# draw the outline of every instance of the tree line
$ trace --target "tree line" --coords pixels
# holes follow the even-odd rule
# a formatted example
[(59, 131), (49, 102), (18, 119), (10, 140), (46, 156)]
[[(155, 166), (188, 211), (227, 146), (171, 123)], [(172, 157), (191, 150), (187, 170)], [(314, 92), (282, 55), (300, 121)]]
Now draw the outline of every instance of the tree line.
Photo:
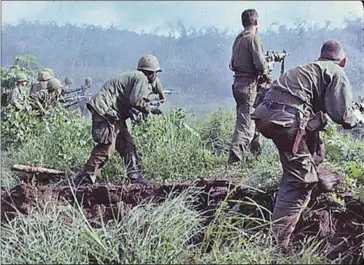
[[(122, 71), (135, 69), (139, 57), (146, 53), (151, 53), (157, 56), (160, 60), (163, 70), (161, 77), (164, 87), (179, 90), (180, 94), (170, 96), (171, 102), (182, 105), (191, 107), (203, 104), (216, 104), (225, 100), (232, 100), (231, 87), (233, 73), (228, 69), (231, 53), (231, 47), (236, 34), (228, 30), (220, 30), (215, 27), (200, 28), (186, 28), (182, 21), (170, 26), (169, 36), (161, 36), (154, 33), (145, 33), (139, 34), (125, 29), (121, 29), (111, 26), (107, 28), (91, 25), (57, 24), (51, 21), (45, 23), (22, 20), (18, 25), (4, 24), (2, 28), (2, 66), (12, 65), (14, 56), (30, 53), (36, 56), (41, 67), (52, 67), (57, 77), (63, 81), (66, 76), (73, 77), (77, 85), (81, 85), (86, 76), (92, 76), (94, 83), (94, 93), (108, 79)], [(363, 78), (364, 74), (362, 32), (361, 19), (347, 19), (343, 28), (329, 29), (329, 22), (324, 26), (307, 26), (306, 21), (296, 21), (295, 26), (291, 28), (281, 25), (272, 25), (260, 34), (263, 41), (264, 50), (282, 51), (283, 49), (292, 54), (286, 59), (285, 66), (286, 70), (294, 66), (317, 59), (323, 42), (329, 39), (334, 39), (339, 41), (343, 44), (348, 56), (347, 73), (355, 91), (355, 97), (364, 94)], [(274, 72), (274, 77), (278, 77), (279, 69), (278, 64)]]

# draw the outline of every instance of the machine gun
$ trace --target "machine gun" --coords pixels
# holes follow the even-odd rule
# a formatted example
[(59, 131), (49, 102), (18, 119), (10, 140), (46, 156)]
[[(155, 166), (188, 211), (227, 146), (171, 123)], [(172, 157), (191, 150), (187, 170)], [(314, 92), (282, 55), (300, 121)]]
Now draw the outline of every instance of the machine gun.
[(77, 96), (75, 97), (67, 97), (60, 100), (60, 101), (62, 104), (64, 108), (68, 108), (81, 102), (84, 100), (88, 100), (88, 96)]
[(273, 51), (267, 51), (266, 55), (265, 53), (265, 58), (268, 63), (273, 62), (281, 62), (281, 74), (285, 73), (284, 72), (284, 64), (285, 58), (291, 53), (287, 53), (284, 49), (282, 53)]
[[(284, 49), (283, 52), (267, 51), (265, 55), (265, 60), (269, 63), (281, 63), (281, 69), (280, 73), (283, 74), (284, 72), (284, 64), (285, 58), (291, 53), (287, 53)], [(266, 92), (268, 91), (270, 86), (266, 84), (265, 80), (258, 79), (258, 86), (256, 99), (253, 106), (255, 107), (259, 105), (263, 100)], [(274, 70), (270, 69), (270, 72)]]
[(84, 90), (84, 87), (82, 86), (79, 88), (77, 88), (65, 91), (66, 90), (63, 90), (62, 95), (66, 95), (79, 92)]

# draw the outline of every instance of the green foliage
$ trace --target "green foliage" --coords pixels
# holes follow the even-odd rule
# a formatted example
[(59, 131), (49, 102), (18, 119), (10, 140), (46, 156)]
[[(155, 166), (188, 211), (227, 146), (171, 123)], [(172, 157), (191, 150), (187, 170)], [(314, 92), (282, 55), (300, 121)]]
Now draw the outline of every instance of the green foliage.
[(57, 107), (48, 114), (40, 118), (35, 111), (29, 111), (11, 112), (7, 120), (1, 122), (2, 138), (2, 147), (3, 151), (2, 158), (3, 173), (9, 177), (12, 176), (10, 168), (14, 163), (41, 166), (63, 170), (74, 170), (82, 165), (86, 160), (92, 147), (92, 140), (90, 132), (90, 123), (82, 118), (79, 114), (68, 111), (60, 107)]
[(2, 259), (3, 263), (30, 264), (74, 264), (95, 262), (105, 264), (115, 263), (120, 264), (140, 264), (153, 263), (160, 264), (181, 263), (187, 251), (190, 238), (199, 230), (201, 219), (200, 214), (193, 210), (191, 198), (187, 194), (183, 194), (174, 199), (169, 199), (165, 202), (157, 206), (151, 205), (140, 205), (125, 215), (120, 222), (112, 222), (104, 225), (100, 228), (91, 228), (85, 220), (82, 212), (69, 205), (63, 206), (55, 204), (46, 206), (46, 210), (38, 211), (24, 218), (17, 218), (1, 229), (1, 239)]
[(14, 56), (14, 64), (9, 68), (1, 67), (1, 85), (2, 89), (1, 94), (1, 105), (2, 107), (7, 105), (10, 97), (11, 91), (15, 88), (16, 78), (17, 73), (25, 73), (28, 78), (28, 82), (29, 84), (36, 80), (36, 73), (34, 69), (35, 65), (37, 64), (37, 60), (35, 56), (30, 54), (26, 54), (22, 56)]

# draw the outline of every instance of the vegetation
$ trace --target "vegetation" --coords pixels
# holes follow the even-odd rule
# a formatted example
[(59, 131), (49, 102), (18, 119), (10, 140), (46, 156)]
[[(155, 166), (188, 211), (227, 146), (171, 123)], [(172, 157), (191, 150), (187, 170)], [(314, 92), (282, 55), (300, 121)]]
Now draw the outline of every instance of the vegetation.
[[(184, 109), (176, 108), (162, 116), (154, 116), (133, 126), (128, 124), (140, 154), (146, 178), (157, 183), (203, 177), (235, 177), (250, 185), (273, 195), (277, 190), (282, 171), (277, 151), (271, 141), (262, 138), (263, 149), (262, 154), (258, 159), (251, 158), (244, 166), (232, 169), (226, 168), (227, 154), (233, 131), (235, 116), (232, 108), (218, 109), (214, 102), (230, 97), (229, 90), (231, 73), (226, 69), (221, 69), (221, 65), (227, 65), (233, 36), (212, 29), (201, 32), (186, 29), (179, 39), (134, 33), (113, 28), (106, 29), (90, 26), (82, 28), (70, 25), (30, 23), (25, 21), (18, 26), (4, 25), (3, 30), (3, 47), (4, 61), (10, 63), (9, 56), (26, 52), (30, 50), (39, 57), (40, 65), (53, 67), (58, 77), (73, 74), (77, 78), (91, 74), (98, 84), (115, 73), (115, 69), (133, 68), (136, 60), (142, 53), (151, 52), (160, 55), (164, 68), (169, 70), (163, 73), (166, 86), (184, 87), (186, 92), (179, 104), (193, 107), (203, 97), (207, 98), (205, 104), (212, 104), (214, 110), (199, 117), (193, 117)], [(271, 222), (265, 219), (253, 220), (232, 210), (218, 212), (210, 227), (203, 227), (203, 216), (193, 208), (193, 197), (187, 192), (158, 205), (140, 205), (127, 213), (121, 220), (103, 224), (100, 228), (92, 228), (82, 213), (81, 206), (73, 207), (57, 200), (43, 208), (39, 207), (31, 215), (18, 217), (1, 229), (1, 258), (4, 263), (159, 263), (254, 263), (315, 264), (328, 262), (324, 245), (312, 237), (307, 237), (298, 250), (287, 256), (275, 247), (275, 242), (270, 227)], [(70, 112), (58, 107), (41, 119), (37, 112), (24, 110), (17, 112), (10, 108), (2, 108), (1, 138), (1, 186), (6, 192), (19, 183), (17, 175), (9, 169), (16, 163), (41, 166), (74, 172), (83, 166), (90, 153), (92, 146), (90, 119), (85, 119), (75, 112)], [(276, 50), (283, 48), (293, 51), (300, 47), (300, 52), (292, 56), (286, 67), (306, 60), (312, 60), (322, 42), (328, 38), (336, 38), (343, 42), (352, 58), (352, 67), (348, 67), (348, 74), (354, 85), (360, 84), (359, 78), (364, 72), (362, 63), (359, 59), (359, 43), (351, 37), (361, 30), (359, 21), (348, 21), (345, 29), (330, 30), (298, 26), (294, 30), (279, 26), (279, 32), (268, 31), (262, 36), (265, 44)], [(340, 131), (334, 125), (330, 125), (324, 135), (327, 151), (325, 164), (345, 175), (348, 188), (358, 191), (358, 197), (364, 202), (364, 142)], [(124, 171), (120, 158), (116, 154), (108, 161), (98, 181), (120, 184), (125, 182)], [(2, 68), (2, 76), (13, 75), (12, 69), (25, 68), (35, 81), (36, 57), (16, 57), (15, 68)], [(75, 59), (74, 54), (64, 53), (73, 50), (81, 35), (85, 33), (84, 47), (77, 56), (77, 67), (73, 67), (73, 72), (68, 72)], [(203, 229), (208, 229), (204, 240), (197, 244), (190, 240)], [(245, 225), (252, 221), (259, 222), (262, 228), (260, 232), (249, 228)], [(41, 32), (43, 37), (34, 39), (34, 32)], [(118, 42), (108, 40), (117, 36)], [(340, 258), (331, 263), (341, 263)], [(176, 29), (183, 30), (183, 23)], [(364, 130), (359, 128), (357, 132), (362, 134)], [(309, 39), (311, 46), (304, 45)], [(127, 47), (135, 47), (131, 52)]]

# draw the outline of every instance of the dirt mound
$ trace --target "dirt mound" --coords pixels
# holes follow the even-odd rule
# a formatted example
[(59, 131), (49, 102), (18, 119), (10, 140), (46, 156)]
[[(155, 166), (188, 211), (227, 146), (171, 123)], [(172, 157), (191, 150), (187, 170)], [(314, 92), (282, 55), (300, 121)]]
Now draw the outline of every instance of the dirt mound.
[[(85, 215), (92, 225), (96, 227), (100, 226), (102, 217), (104, 222), (122, 217), (128, 209), (143, 203), (160, 203), (168, 198), (176, 196), (185, 190), (194, 191), (196, 209), (202, 211), (206, 218), (206, 225), (210, 222), (221, 202), (228, 197), (230, 209), (234, 207), (234, 201), (243, 201), (249, 198), (271, 211), (273, 204), (273, 197), (243, 185), (237, 185), (238, 181), (228, 179), (216, 180), (201, 179), (194, 181), (177, 182), (159, 186), (137, 187), (105, 185), (86, 185), (74, 190), (67, 186), (58, 187), (44, 186), (34, 186), (27, 184), (21, 184), (12, 189), (9, 193), (2, 195), (1, 204), (1, 224), (13, 219), (20, 214), (27, 214), (38, 205), (44, 205), (51, 201), (66, 202), (74, 205), (78, 202), (82, 207)], [(316, 235), (324, 240), (329, 244), (333, 246), (331, 252), (327, 254), (331, 259), (335, 259), (342, 253), (353, 253), (350, 258), (360, 259), (364, 228), (364, 205), (354, 198), (352, 194), (347, 193), (338, 195), (343, 202), (343, 206), (325, 194), (321, 194), (312, 197), (308, 211), (304, 213), (296, 228), (295, 234), (297, 241), (305, 235)], [(248, 215), (261, 217), (261, 211), (255, 206), (246, 206), (235, 209)], [(269, 213), (265, 212), (265, 217), (269, 220)]]

